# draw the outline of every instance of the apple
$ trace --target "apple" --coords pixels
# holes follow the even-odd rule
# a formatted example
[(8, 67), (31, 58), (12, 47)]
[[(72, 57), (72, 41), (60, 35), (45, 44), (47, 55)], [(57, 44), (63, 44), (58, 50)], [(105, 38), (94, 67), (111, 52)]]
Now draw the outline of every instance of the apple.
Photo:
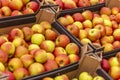
[(77, 21), (76, 20), (73, 24), (77, 26), (79, 29), (83, 29), (83, 24), (81, 22)]
[(16, 10), (12, 11), (12, 12), (10, 16), (15, 16), (22, 15), (22, 12), (18, 11), (19, 10)]
[(70, 33), (76, 37), (78, 37), (79, 33), (79, 29), (76, 25), (72, 24), (67, 26), (66, 27), (66, 28)]
[(87, 72), (82, 72), (81, 74), (80, 72), (79, 79), (80, 80), (93, 80), (93, 77)]
[(31, 1), (29, 0), (22, 0), (23, 4), (25, 5), (29, 2)]
[(86, 10), (82, 12), (82, 14), (85, 20), (92, 20), (93, 18), (93, 14), (90, 10)]
[(102, 18), (105, 20), (110, 20), (110, 17), (108, 15), (104, 14), (102, 14), (101, 17)]
[(93, 11), (93, 18), (97, 17), (101, 17), (100, 14), (94, 13)]
[(1, 7), (6, 6), (8, 6), (10, 1), (8, 0), (1, 0)]
[(106, 1), (104, 0), (99, 0), (99, 3), (104, 3)]
[(101, 35), (101, 37), (105, 36), (106, 32), (104, 25), (100, 24), (96, 24), (98, 25), (94, 26), (94, 28), (99, 30)]
[(79, 80), (77, 78), (73, 78), (72, 80)]
[(27, 69), (23, 68), (19, 68), (17, 69), (13, 72), (13, 73), (15, 77), (16, 80), (19, 80), (25, 77), (28, 77), (29, 75), (29, 71), (28, 73)]
[(56, 46), (63, 47), (63, 48), (68, 44), (70, 43), (70, 40), (68, 36), (64, 34), (60, 34), (59, 37), (58, 35), (55, 41)]
[(90, 4), (93, 5), (95, 5), (99, 3), (99, 0), (90, 0)]
[(119, 66), (119, 62), (117, 57), (110, 57), (108, 61), (111, 67), (115, 66)]
[(44, 21), (40, 22), (40, 25), (46, 29), (51, 29), (52, 28), (51, 24), (47, 21)]
[(65, 17), (60, 17), (59, 19), (58, 17), (58, 22), (63, 26), (65, 27), (66, 26), (70, 23), (69, 22)]
[(110, 68), (109, 75), (115, 80), (116, 80), (120, 78), (120, 67), (118, 66), (114, 66)]
[(112, 22), (111, 21), (106, 19), (105, 21), (104, 19), (104, 26), (112, 27)]
[(112, 27), (115, 31), (116, 28), (117, 30), (119, 26), (117, 22), (113, 20), (112, 23)]
[(45, 69), (46, 71), (50, 71), (58, 68), (58, 66), (55, 60), (48, 59), (44, 64)]
[(56, 80), (70, 80), (66, 74), (61, 75), (57, 76), (53, 79)]
[(91, 41), (95, 41), (99, 39), (101, 35), (99, 30), (97, 29), (90, 29), (88, 33), (88, 37)]
[(62, 3), (64, 4), (64, 9), (70, 9), (77, 8), (76, 3), (72, 0), (66, 0)]
[(107, 7), (102, 7), (100, 10), (100, 14), (105, 14), (109, 16), (111, 15), (111, 9)]
[(28, 47), (29, 52), (30, 51), (34, 49), (40, 49), (40, 47), (36, 44), (30, 44)]
[(104, 25), (104, 19), (100, 17), (94, 17), (92, 21), (93, 25), (94, 26), (98, 24), (100, 24)]
[(114, 39), (119, 41), (120, 39), (120, 35), (119, 37), (120, 31), (120, 29), (116, 29), (115, 31), (114, 29), (113, 35)]
[(101, 41), (102, 46), (103, 45), (107, 43), (113, 43), (114, 41), (114, 40), (113, 36), (103, 36), (100, 41)]
[(57, 56), (56, 55), (55, 60), (59, 67), (62, 67), (68, 65), (70, 62), (69, 57), (65, 54), (61, 54)]
[(115, 15), (118, 14), (120, 10), (119, 9), (118, 7), (112, 7), (111, 12), (114, 16)]
[(114, 49), (120, 48), (120, 41), (114, 41), (113, 44)]
[(84, 30), (80, 30), (79, 33), (79, 40), (82, 40), (83, 38), (87, 38), (88, 33), (86, 33), (88, 32)]
[(0, 50), (0, 62), (5, 63), (7, 62), (8, 58), (8, 54), (4, 51), (1, 49)]
[(39, 4), (35, 1), (31, 1), (26, 4), (26, 8), (30, 8), (35, 12), (38, 10), (39, 6)]
[(81, 7), (86, 7), (90, 6), (90, 1), (88, 0), (79, 0), (78, 2), (78, 6)]
[(34, 59), (32, 55), (28, 54), (26, 54), (22, 56), (21, 55), (20, 59), (22, 62), (24, 67), (27, 68), (33, 63), (34, 63)]
[(5, 70), (3, 73), (8, 76), (8, 80), (15, 80), (14, 74), (8, 70)]
[(22, 30), (24, 35), (24, 39), (27, 41), (30, 41), (31, 37), (33, 34), (33, 32), (31, 28), (27, 27), (23, 27)]
[(57, 34), (54, 30), (48, 29), (46, 30), (45, 31), (45, 38), (46, 40), (50, 40), (54, 41), (56, 39), (57, 35)]
[(54, 79), (50, 77), (46, 77), (41, 80), (54, 80)]
[(89, 20), (85, 20), (83, 23), (83, 27), (86, 28), (92, 28), (93, 26), (92, 27), (92, 22)]
[(16, 38), (17, 37), (19, 37), (23, 39), (24, 37), (24, 35), (21, 29), (17, 28), (14, 28), (10, 31), (9, 36), (10, 40), (12, 40)]
[(82, 14), (80, 13), (74, 13), (72, 16), (75, 22), (76, 21), (83, 22), (84, 20), (84, 18)]
[(53, 41), (49, 40), (47, 40), (43, 41), (40, 45), (40, 48), (43, 49), (48, 52), (53, 52), (55, 47), (55, 43)]
[(55, 47), (53, 54), (56, 56), (60, 55), (61, 54), (66, 54), (67, 56), (67, 54), (64, 48), (62, 47)]
[(50, 59), (54, 60), (55, 58), (54, 54), (52, 53), (47, 52), (47, 59)]
[(108, 72), (110, 68), (110, 65), (108, 61), (109, 60), (103, 59), (101, 61), (101, 67), (107, 72)]
[(79, 54), (80, 49), (79, 48), (77, 44), (74, 43), (70, 43), (66, 45), (65, 49), (68, 55), (73, 54)]
[(21, 12), (24, 14), (33, 14), (35, 12), (30, 8), (26, 8)]
[(84, 38), (79, 41), (84, 45), (89, 44), (87, 43), (91, 43), (91, 40), (87, 38)]
[(104, 47), (103, 51), (106, 52), (113, 50), (114, 50), (114, 48), (112, 44), (111, 43), (107, 43), (101, 46)]
[(13, 10), (21, 10), (23, 6), (23, 4), (22, 0), (10, 0), (9, 5), (9, 7)]
[(59, 4), (57, 5), (61, 6), (59, 7), (63, 9), (64, 7), (62, 0), (55, 0), (55, 4)]
[(22, 61), (18, 58), (12, 58), (8, 63), (8, 69), (13, 72), (14, 71), (19, 68), (22, 68), (23, 66), (23, 65)]
[(102, 77), (100, 76), (96, 76), (92, 79), (95, 80), (106, 80)]
[(9, 58), (13, 56), (15, 51), (15, 47), (13, 43), (11, 42), (6, 42), (1, 45), (1, 49), (7, 53)]
[(120, 20), (120, 13), (118, 13), (117, 15), (116, 13), (115, 19), (119, 24)]
[(31, 75), (35, 75), (45, 72), (45, 69), (43, 65), (39, 63), (35, 62), (36, 63), (31, 64), (28, 69), (28, 70), (30, 74)]
[(5, 67), (3, 63), (1, 61), (0, 64), (0, 71), (3, 72), (5, 71)]
[(64, 17), (67, 19), (69, 24), (72, 24), (74, 21), (72, 16), (70, 15), (65, 15)]
[(16, 47), (15, 53), (15, 57), (18, 57), (19, 58), (24, 55), (29, 53), (28, 49), (24, 46), (20, 46)]
[(12, 12), (10, 8), (7, 6), (3, 6), (1, 9), (3, 13), (4, 16), (10, 16)]
[(33, 56), (36, 62), (43, 63), (45, 63), (47, 60), (47, 54), (45, 50), (41, 49), (40, 49), (36, 51), (35, 50), (34, 56)]
[(73, 63), (79, 61), (80, 57), (78, 55), (74, 54), (71, 54), (68, 56), (70, 60), (70, 63)]
[(4, 43), (9, 41), (7, 37), (5, 36), (0, 36), (0, 45), (2, 45)]
[(32, 27), (33, 34), (34, 33), (39, 33), (44, 34), (45, 32), (45, 28), (43, 27), (39, 24), (34, 24)]
[(109, 16), (111, 21), (116, 19), (116, 15), (111, 15)]
[(44, 35), (39, 33), (36, 33), (32, 35), (31, 38), (31, 43), (34, 44), (40, 45), (42, 42), (43, 41), (45, 40), (45, 36)]
[(105, 34), (108, 36), (112, 35), (113, 31), (112, 27), (105, 26)]

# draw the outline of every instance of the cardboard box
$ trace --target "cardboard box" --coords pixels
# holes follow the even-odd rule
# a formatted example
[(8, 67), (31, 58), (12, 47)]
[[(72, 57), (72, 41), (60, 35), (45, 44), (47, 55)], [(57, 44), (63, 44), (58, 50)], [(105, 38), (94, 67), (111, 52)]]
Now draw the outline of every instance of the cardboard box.
[(115, 6), (120, 7), (120, 0), (106, 0), (106, 6), (107, 6), (111, 8)]

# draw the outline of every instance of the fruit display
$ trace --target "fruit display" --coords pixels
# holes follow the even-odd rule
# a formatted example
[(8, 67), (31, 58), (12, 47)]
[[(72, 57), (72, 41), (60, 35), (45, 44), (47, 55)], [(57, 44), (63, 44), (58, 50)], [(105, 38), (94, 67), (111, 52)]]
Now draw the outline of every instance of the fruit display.
[(69, 79), (69, 78), (70, 77), (65, 74), (60, 75), (53, 78), (51, 77), (46, 77), (41, 80), (106, 80), (102, 77), (97, 75), (98, 76), (93, 77), (87, 72), (83, 72), (79, 74), (78, 78)]
[(57, 21), (64, 27), (62, 28), (64, 28), (77, 38), (82, 44), (85, 44), (90, 43), (99, 45), (105, 48), (104, 49), (103, 51), (106, 52), (119, 48), (120, 48), (120, 34), (119, 36), (120, 30), (120, 8), (118, 7), (109, 8), (107, 7), (103, 7), (99, 10), (101, 11), (93, 12), (89, 10), (84, 10), (83, 12), (79, 13), (80, 12), (74, 13), (71, 15), (68, 13), (63, 16), (58, 17)]
[[(119, 67), (120, 63), (120, 52), (118, 51), (114, 53), (116, 55), (112, 56), (109, 56), (109, 58), (103, 58), (101, 62), (101, 67), (110, 75), (113, 80), (119, 80), (120, 78), (120, 65)], [(112, 52), (111, 54), (113, 54)]]
[(33, 76), (39, 74), (49, 71), (51, 71), (60, 67), (63, 67), (67, 65), (71, 64), (80, 60), (80, 53), (81, 49), (76, 43), (72, 42), (71, 41), (70, 37), (65, 34), (58, 34), (58, 32), (53, 29), (51, 24), (50, 23), (46, 21), (41, 21), (43, 22), (33, 24), (31, 27), (27, 27), (27, 26), (20, 28), (14, 27), (16, 28), (11, 29), (8, 33), (0, 36), (0, 71), (4, 73), (9, 75), (9, 80), (21, 80), (21, 79), (29, 76)]
[(0, 18), (6, 17), (9, 16), (16, 16), (20, 15), (31, 14), (35, 13), (39, 10), (40, 4), (39, 5), (38, 1), (32, 0), (0, 0)]
[(105, 3), (105, 0), (45, 0), (47, 4), (48, 3), (51, 3), (59, 5), (62, 10), (74, 9), (77, 8), (90, 7), (88, 6), (96, 5), (101, 3)]

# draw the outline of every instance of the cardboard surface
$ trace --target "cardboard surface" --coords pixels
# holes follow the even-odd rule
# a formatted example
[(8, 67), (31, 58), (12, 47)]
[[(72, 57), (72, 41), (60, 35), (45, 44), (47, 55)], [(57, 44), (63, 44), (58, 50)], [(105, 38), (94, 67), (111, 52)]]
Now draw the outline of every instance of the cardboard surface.
[(106, 0), (106, 6), (107, 6), (111, 8), (115, 6), (120, 7), (120, 0)]

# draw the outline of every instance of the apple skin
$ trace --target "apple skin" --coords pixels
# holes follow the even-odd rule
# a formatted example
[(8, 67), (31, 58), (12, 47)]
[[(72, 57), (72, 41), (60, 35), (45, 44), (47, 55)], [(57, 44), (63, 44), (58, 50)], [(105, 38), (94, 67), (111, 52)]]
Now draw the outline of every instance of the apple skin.
[(24, 14), (33, 14), (35, 12), (30, 8), (26, 8), (21, 12)]
[(15, 47), (13, 43), (11, 42), (6, 42), (1, 45), (1, 49), (7, 53), (9, 58), (13, 56), (15, 51)]
[(40, 25), (46, 29), (51, 29), (52, 28), (51, 24), (47, 21), (44, 21), (40, 22)]
[(19, 68), (22, 68), (23, 66), (23, 65), (22, 61), (18, 58), (12, 58), (8, 63), (8, 69), (13, 72), (14, 71)]
[(26, 6), (26, 7), (30, 8), (35, 12), (38, 10), (39, 6), (39, 4), (35, 1), (31, 1), (27, 3)]
[(105, 36), (100, 39), (102, 40), (100, 40), (102, 45), (103, 45), (107, 43), (111, 43), (111, 45), (114, 41), (114, 40), (113, 36)]
[(13, 10), (21, 10), (23, 6), (23, 4), (22, 0), (10, 0), (9, 5), (9, 7)]
[(102, 59), (101, 63), (101, 67), (107, 72), (108, 72), (110, 68), (110, 64), (109, 64), (108, 60), (104, 59)]
[(68, 15), (63, 16), (68, 20), (68, 24), (70, 24), (74, 23), (73, 17), (72, 16), (67, 14)]
[(65, 2), (63, 2), (64, 6), (64, 9), (70, 9), (77, 8), (76, 3), (72, 0), (65, 0)]
[(82, 22), (77, 21), (76, 20), (73, 24), (77, 26), (79, 29), (83, 29), (83, 25)]
[(39, 33), (44, 34), (45, 32), (45, 28), (43, 27), (39, 24), (34, 24), (32, 27), (33, 34), (34, 33)]
[(119, 36), (120, 32), (120, 29), (116, 29), (115, 31), (114, 29), (113, 35), (115, 40), (116, 40), (120, 41), (120, 34)]
[(31, 28), (27, 27), (23, 27), (22, 30), (24, 35), (24, 39), (27, 41), (30, 41), (31, 37), (33, 34), (33, 32)]
[(79, 33), (79, 40), (82, 40), (83, 38), (87, 38), (88, 33), (87, 32), (86, 30), (80, 30)]
[(47, 52), (53, 52), (55, 48), (55, 43), (53, 41), (49, 40), (47, 40), (43, 41), (40, 45), (40, 48), (45, 50)]
[(50, 71), (58, 68), (58, 66), (55, 60), (48, 59), (44, 64), (45, 69), (46, 71)]
[(82, 14), (85, 20), (92, 20), (93, 18), (93, 14), (90, 10), (86, 10), (82, 12)]
[(79, 79), (80, 80), (93, 80), (93, 77), (87, 72), (82, 72), (81, 74), (80, 72)]
[(13, 73), (15, 77), (16, 80), (19, 80), (25, 77), (28, 77), (29, 75), (29, 71), (28, 73), (27, 69), (23, 68), (19, 68), (17, 69), (13, 72)]
[(81, 7), (85, 7), (90, 6), (90, 1), (88, 0), (79, 0), (78, 2), (78, 6)]
[[(18, 57), (19, 58), (24, 55), (29, 53), (28, 49), (24, 46), (20, 46), (16, 47), (15, 53), (15, 57)], [(22, 51), (22, 52), (21, 53), (21, 51)]]
[(66, 45), (65, 49), (68, 55), (73, 54), (77, 54), (78, 55), (80, 50), (77, 44), (74, 43), (70, 43)]
[(3, 13), (4, 16), (10, 16), (12, 12), (10, 8), (7, 6), (3, 6), (1, 9)]
[(101, 46), (104, 47), (103, 51), (106, 52), (113, 50), (114, 50), (114, 48), (112, 44), (111, 43), (107, 43)]
[(83, 23), (83, 27), (86, 28), (92, 28), (93, 26), (92, 27), (92, 22), (89, 20), (85, 20)]
[(57, 34), (54, 30), (48, 29), (46, 30), (45, 31), (45, 38), (46, 40), (50, 40), (54, 41), (56, 39), (57, 35)]
[(78, 37), (79, 33), (79, 29), (76, 25), (72, 24), (67, 26), (66, 27), (66, 28), (70, 33), (76, 37)]
[(89, 44), (87, 43), (92, 43), (90, 39), (86, 38), (84, 38), (79, 41), (84, 45)]
[(80, 13), (74, 13), (72, 16), (75, 22), (76, 21), (83, 22), (84, 20), (84, 18), (82, 14)]
[(29, 2), (31, 1), (29, 0), (22, 0), (23, 4), (25, 5)]
[(93, 5), (95, 5), (99, 3), (99, 0), (90, 0), (90, 4)]
[(9, 36), (10, 40), (12, 41), (12, 40), (16, 38), (14, 37), (19, 37), (23, 39), (24, 37), (24, 35), (21, 29), (17, 28), (14, 28), (10, 31)]
[(67, 56), (66, 50), (62, 47), (55, 47), (53, 54), (56, 56), (60, 55), (61, 54), (66, 54)]
[(113, 44), (114, 49), (120, 48), (120, 41), (114, 41)]
[[(45, 63), (47, 60), (47, 54), (45, 50), (41, 49), (40, 49), (36, 51), (35, 50), (34, 56), (33, 56), (36, 62), (43, 63)], [(43, 57), (44, 57), (44, 58), (43, 59)]]
[(107, 7), (102, 7), (100, 10), (100, 14), (105, 14), (109, 16), (111, 15), (111, 9)]
[(54, 80), (54, 79), (50, 77), (46, 77), (41, 80)]
[(113, 31), (112, 27), (105, 26), (105, 32), (107, 36), (108, 36), (112, 35)]
[(6, 75), (8, 75), (8, 80), (15, 80), (14, 74), (8, 70), (4, 70), (6, 71), (2, 72)]
[(108, 60), (109, 63), (111, 67), (115, 66), (119, 66), (119, 62), (117, 57), (110, 57)]
[(13, 12), (12, 10), (11, 16), (15, 16), (22, 15), (22, 12), (18, 11), (19, 10), (14, 10)]
[(112, 22), (112, 26), (113, 30), (118, 29), (118, 27), (119, 27), (117, 22), (114, 20)]
[(109, 20), (105, 19), (104, 22), (104, 26), (112, 27), (112, 22)]
[(47, 52), (47, 59), (50, 59), (54, 60), (55, 58), (54, 54), (52, 53)]
[(30, 51), (34, 49), (40, 49), (40, 47), (36, 44), (30, 44), (28, 47), (29, 52)]
[(36, 33), (32, 35), (31, 38), (31, 43), (34, 44), (40, 45), (42, 42), (43, 41), (45, 40), (45, 36), (41, 34), (37, 33)]
[(72, 54), (68, 55), (68, 56), (70, 60), (70, 63), (73, 63), (79, 61), (80, 57), (78, 55), (74, 54)]
[(0, 72), (4, 72), (5, 71), (5, 67), (3, 63), (1, 61), (0, 64)]
[(118, 13), (117, 15), (116, 13), (115, 19), (119, 24), (120, 20), (120, 13)]
[(115, 15), (118, 14), (120, 10), (119, 9), (118, 7), (112, 7), (111, 12), (114, 16)]
[(69, 57), (65, 54), (61, 54), (57, 56), (56, 55), (55, 60), (59, 67), (62, 67), (68, 65), (70, 62)]
[(55, 3), (59, 5), (62, 9), (64, 9), (64, 5), (62, 1), (63, 0), (55, 0)]
[(65, 17), (60, 17), (59, 19), (58, 17), (58, 22), (65, 27), (66, 26), (70, 23), (69, 22)]
[(116, 80), (120, 78), (120, 67), (118, 66), (114, 66), (110, 68), (109, 75), (115, 80)]
[(1, 7), (6, 6), (8, 6), (10, 1), (8, 0), (1, 0)]
[(95, 80), (106, 80), (102, 77), (100, 76), (96, 76), (92, 79)]
[(5, 63), (7, 62), (8, 58), (8, 54), (4, 51), (1, 49), (0, 50), (0, 62)]
[(90, 29), (88, 33), (88, 37), (91, 41), (95, 41), (99, 39), (101, 36), (100, 31), (97, 29)]
[(102, 14), (101, 17), (102, 18), (105, 20), (110, 20), (110, 17), (108, 15), (104, 14)]
[(93, 25), (94, 26), (98, 24), (100, 24), (104, 25), (104, 19), (100, 17), (94, 17), (92, 21)]
[(45, 72), (45, 69), (43, 65), (39, 63), (35, 62), (36, 63), (31, 64), (28, 69), (28, 70), (30, 74), (30, 75), (34, 75), (39, 74)]
[(56, 46), (60, 47), (64, 47), (63, 48), (68, 44), (70, 43), (70, 40), (68, 36), (64, 34), (59, 34), (61, 35), (57, 36), (56, 41), (55, 39)]

